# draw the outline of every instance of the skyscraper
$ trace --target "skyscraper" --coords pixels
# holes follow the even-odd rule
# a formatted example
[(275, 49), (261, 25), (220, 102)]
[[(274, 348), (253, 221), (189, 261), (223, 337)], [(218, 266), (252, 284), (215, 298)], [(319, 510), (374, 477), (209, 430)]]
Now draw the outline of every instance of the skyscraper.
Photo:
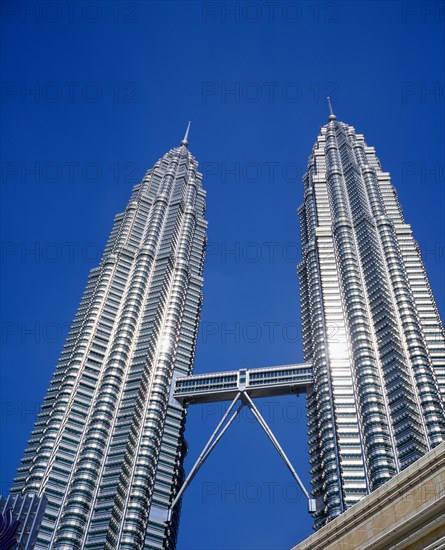
[(183, 438), (185, 409), (170, 396), (175, 377), (191, 374), (202, 300), (202, 272), (206, 241), (205, 198), (197, 162), (188, 150), (188, 130), (180, 146), (171, 150), (148, 171), (140, 184), (135, 186), (125, 212), (118, 214), (99, 266), (91, 270), (87, 286), (13, 486), (12, 495), (45, 495), (48, 501), (37, 537), (36, 548), (79, 549), (171, 548), (175, 546), (180, 506), (173, 511), (171, 524), (166, 522), (167, 512), (183, 477), (182, 461), (187, 447)]
[[(202, 272), (206, 239), (205, 198), (196, 161), (188, 150), (187, 133), (183, 141), (157, 162), (135, 189), (124, 213), (118, 215), (100, 265), (93, 270), (13, 488), (15, 507), (25, 509), (27, 526), (44, 516), (37, 534), (36, 549), (172, 549), (175, 545), (179, 518), (180, 496), (243, 406), (249, 407), (303, 490), (318, 527), (331, 520), (445, 440), (445, 336), (418, 247), (406, 222), (388, 173), (383, 171), (374, 151), (352, 127), (338, 121), (332, 111), (328, 123), (322, 127), (310, 157), (304, 180), (304, 202), (299, 210), (303, 257), (299, 270), (305, 363), (191, 376), (202, 297)], [(312, 498), (252, 400), (266, 396), (294, 394), (307, 391)], [(186, 448), (183, 434), (186, 405), (228, 400), (232, 402), (185, 481), (182, 463)]]
[(322, 127), (309, 159), (307, 172), (304, 177), (304, 202), (299, 211), (303, 257), (298, 269), (299, 273), (305, 362), (312, 363), (314, 383), (307, 400), (312, 491), (317, 501), (316, 528), (338, 515), (445, 439), (445, 421), (443, 401), (445, 394), (445, 344), (444, 333), (418, 247), (406, 222), (389, 174), (383, 171), (373, 148), (366, 145), (363, 135), (357, 134), (353, 127), (338, 121), (332, 111), (328, 123)]

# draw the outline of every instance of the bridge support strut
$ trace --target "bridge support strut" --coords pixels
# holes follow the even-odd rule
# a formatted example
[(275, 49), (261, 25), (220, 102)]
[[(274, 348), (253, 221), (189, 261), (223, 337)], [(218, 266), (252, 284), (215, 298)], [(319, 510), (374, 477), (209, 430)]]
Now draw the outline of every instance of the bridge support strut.
[[(249, 396), (248, 392), (244, 390), (238, 392), (212, 434), (177, 494), (174, 499), (168, 512), (168, 521), (171, 521), (172, 511), (179, 501), (184, 492), (198, 472), (205, 461), (244, 406), (248, 407), (273, 444), (288, 468), (304, 494), (308, 502), (308, 510), (311, 514), (316, 511), (316, 501), (310, 495), (272, 431)], [(236, 411), (232, 412), (238, 400), (242, 400)], [(229, 419), (230, 412), (232, 414)]]

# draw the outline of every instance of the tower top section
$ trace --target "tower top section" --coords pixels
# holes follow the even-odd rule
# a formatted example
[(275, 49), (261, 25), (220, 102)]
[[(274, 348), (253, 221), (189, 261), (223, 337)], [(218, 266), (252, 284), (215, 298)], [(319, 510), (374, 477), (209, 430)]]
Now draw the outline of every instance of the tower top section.
[(330, 97), (328, 95), (327, 100), (329, 108), (330, 115), (329, 116), (329, 121), (337, 120), (335, 119), (338, 118), (334, 115), (331, 103)]
[(187, 127), (183, 140), (181, 141), (181, 145), (183, 145), (186, 147), (188, 147), (188, 138), (191, 122), (190, 120), (187, 125)]

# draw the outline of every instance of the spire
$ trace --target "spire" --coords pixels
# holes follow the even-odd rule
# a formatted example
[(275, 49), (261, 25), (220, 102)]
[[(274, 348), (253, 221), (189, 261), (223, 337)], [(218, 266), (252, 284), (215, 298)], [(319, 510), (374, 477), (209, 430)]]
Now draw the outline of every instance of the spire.
[(191, 122), (192, 121), (189, 121), (187, 127), (184, 138), (183, 139), (181, 142), (181, 145), (188, 146), (188, 138)]
[(331, 103), (330, 97), (328, 95), (327, 100), (328, 104), (330, 113), (329, 120), (330, 121), (336, 120), (336, 116), (334, 115)]

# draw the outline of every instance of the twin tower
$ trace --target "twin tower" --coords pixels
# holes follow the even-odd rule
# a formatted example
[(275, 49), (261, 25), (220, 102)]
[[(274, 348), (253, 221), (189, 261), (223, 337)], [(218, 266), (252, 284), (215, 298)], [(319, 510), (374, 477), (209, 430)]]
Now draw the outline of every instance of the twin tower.
[(185, 412), (188, 404), (217, 400), (232, 401), (227, 414), (229, 423), (237, 411), (234, 404), (248, 405), (296, 477), (295, 471), (253, 403), (254, 397), (306, 391), (312, 489), (305, 492), (318, 529), (445, 440), (445, 336), (418, 247), (404, 216), (389, 174), (383, 171), (374, 151), (352, 127), (337, 120), (332, 111), (327, 124), (322, 127), (312, 151), (304, 179), (304, 201), (299, 210), (302, 258), (299, 269), (305, 364), (198, 375), (192, 375), (202, 300), (202, 275), (206, 244), (205, 195), (197, 162), (188, 149), (188, 131), (181, 144), (162, 157), (134, 188), (126, 210), (117, 216), (100, 264), (93, 269), (12, 489), (3, 509), (21, 522), (13, 534), (23, 549), (173, 549), (176, 543), (182, 491), (218, 441), (226, 427), (210, 440), (187, 481), (183, 470)]

